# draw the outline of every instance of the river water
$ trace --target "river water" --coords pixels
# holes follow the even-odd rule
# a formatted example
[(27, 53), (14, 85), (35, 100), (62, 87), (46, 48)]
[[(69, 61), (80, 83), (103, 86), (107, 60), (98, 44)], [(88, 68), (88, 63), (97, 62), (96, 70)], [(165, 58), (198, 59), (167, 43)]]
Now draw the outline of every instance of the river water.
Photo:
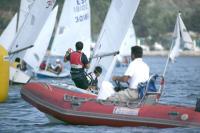
[[(118, 127), (98, 126), (94, 126), (72, 125), (54, 124), (50, 123), (43, 113), (39, 111), (31, 105), (23, 100), (20, 95), (20, 91), (21, 85), (11, 85), (9, 89), (9, 96), (8, 100), (4, 103), (0, 103), (0, 133), (54, 133), (116, 133), (124, 133), (143, 132), (147, 133), (152, 132), (160, 132), (164, 133), (173, 132), (179, 133), (188, 132), (200, 132), (200, 128), (171, 128), (161, 129), (145, 127), (124, 127), (116, 128)], [(195, 106), (197, 96), (200, 97), (200, 57), (178, 57), (177, 62), (173, 64), (169, 64), (165, 77), (166, 83), (165, 89), (160, 101), (162, 103), (181, 105), (191, 106)], [(154, 56), (147, 57), (143, 57), (145, 61), (150, 67), (152, 75), (154, 73), (162, 74), (163, 72), (166, 60), (166, 57)], [(60, 80), (56, 79), (33, 79), (37, 80), (57, 84), (64, 84), (71, 81), (68, 79), (64, 79)], [(115, 73), (122, 73), (127, 68), (123, 67), (119, 67), (115, 69)]]

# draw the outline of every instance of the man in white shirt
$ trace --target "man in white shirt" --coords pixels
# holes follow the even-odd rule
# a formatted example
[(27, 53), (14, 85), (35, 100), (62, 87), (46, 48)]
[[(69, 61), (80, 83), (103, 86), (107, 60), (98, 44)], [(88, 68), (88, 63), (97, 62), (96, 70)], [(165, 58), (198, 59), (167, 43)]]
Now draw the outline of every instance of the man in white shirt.
[(132, 61), (129, 65), (124, 75), (125, 76), (113, 76), (112, 79), (113, 81), (128, 82), (129, 84), (129, 88), (122, 91), (117, 92), (112, 95), (113, 96), (108, 97), (109, 100), (122, 101), (124, 102), (128, 100), (137, 100), (138, 98), (138, 94), (137, 87), (139, 83), (147, 81), (149, 78), (149, 66), (142, 60), (143, 52), (142, 48), (139, 46), (133, 46), (131, 49), (131, 57)]

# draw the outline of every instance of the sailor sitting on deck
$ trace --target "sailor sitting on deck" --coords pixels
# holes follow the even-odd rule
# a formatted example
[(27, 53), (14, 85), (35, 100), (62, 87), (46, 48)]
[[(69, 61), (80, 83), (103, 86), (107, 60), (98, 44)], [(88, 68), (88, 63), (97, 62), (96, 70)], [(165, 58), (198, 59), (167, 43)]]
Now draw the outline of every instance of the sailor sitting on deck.
[(108, 100), (121, 101), (125, 102), (129, 100), (137, 100), (139, 97), (137, 87), (139, 83), (147, 81), (149, 78), (149, 66), (142, 60), (143, 52), (142, 48), (139, 46), (133, 46), (131, 49), (131, 57), (132, 61), (129, 65), (124, 75), (125, 76), (113, 76), (112, 79), (113, 81), (128, 82), (129, 84), (129, 85), (128, 89), (123, 90), (118, 92), (115, 92), (114, 94), (107, 98)]
[(60, 74), (62, 71), (63, 67), (61, 62), (60, 59), (56, 59), (56, 64), (55, 65), (49, 64), (47, 70), (56, 74)]
[(72, 53), (70, 49), (67, 51), (65, 56), (64, 57), (64, 62), (65, 62), (69, 61), (71, 65), (71, 69), (70, 71), (72, 80), (73, 80), (76, 86), (82, 89), (88, 89), (89, 84), (84, 70), (86, 68), (87, 70), (90, 66), (87, 56), (82, 52), (83, 47), (83, 43), (79, 41), (79, 42), (76, 43), (76, 51), (72, 51)]
[(89, 86), (87, 90), (92, 91), (90, 92), (98, 93), (98, 87), (97, 89), (98, 82), (98, 78), (101, 74), (102, 72), (102, 68), (100, 66), (96, 66), (94, 70), (95, 71), (87, 74), (87, 78), (89, 83)]

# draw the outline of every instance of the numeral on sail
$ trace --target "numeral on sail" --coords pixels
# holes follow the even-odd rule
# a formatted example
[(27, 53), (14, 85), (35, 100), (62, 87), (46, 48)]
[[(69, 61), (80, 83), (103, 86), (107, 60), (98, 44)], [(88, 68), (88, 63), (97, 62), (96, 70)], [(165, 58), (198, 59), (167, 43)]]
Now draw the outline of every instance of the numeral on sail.
[(47, 4), (46, 8), (48, 8), (55, 3), (55, 0), (47, 0)]
[(88, 19), (88, 14), (83, 15), (77, 16), (76, 15), (75, 20), (76, 23), (81, 22)]
[(76, 0), (77, 4), (77, 5), (81, 5), (87, 2), (85, 1), (87, 0)]

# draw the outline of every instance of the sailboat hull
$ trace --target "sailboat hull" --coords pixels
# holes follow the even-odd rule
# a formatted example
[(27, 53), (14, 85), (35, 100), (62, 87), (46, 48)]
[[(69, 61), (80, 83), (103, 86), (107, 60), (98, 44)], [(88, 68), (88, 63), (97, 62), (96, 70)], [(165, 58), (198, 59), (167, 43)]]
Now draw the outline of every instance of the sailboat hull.
[(131, 105), (125, 106), (129, 104), (124, 104), (114, 103), (110, 101), (97, 100), (95, 95), (83, 93), (81, 92), (70, 90), (66, 88), (62, 88), (54, 86), (44, 83), (27, 83), (21, 90), (21, 94), (22, 98), (28, 102), (41, 111), (53, 117), (66, 123), (78, 125), (90, 125), (94, 126), (98, 125), (117, 126), (115, 127), (128, 126), (144, 126), (161, 128), (178, 127), (200, 127), (200, 112), (195, 112), (195, 108), (191, 107), (177, 106), (173, 105), (153, 104), (145, 104), (139, 107)]
[(32, 77), (26, 74), (26, 73), (18, 69), (11, 66), (10, 67), (10, 73), (9, 80), (13, 83), (15, 83), (24, 84), (29, 82), (31, 78)]
[(52, 72), (48, 71), (37, 71), (36, 73), (37, 77), (42, 78), (62, 78), (69, 77), (70, 76), (70, 72), (68, 71), (61, 72), (60, 74), (56, 74)]

